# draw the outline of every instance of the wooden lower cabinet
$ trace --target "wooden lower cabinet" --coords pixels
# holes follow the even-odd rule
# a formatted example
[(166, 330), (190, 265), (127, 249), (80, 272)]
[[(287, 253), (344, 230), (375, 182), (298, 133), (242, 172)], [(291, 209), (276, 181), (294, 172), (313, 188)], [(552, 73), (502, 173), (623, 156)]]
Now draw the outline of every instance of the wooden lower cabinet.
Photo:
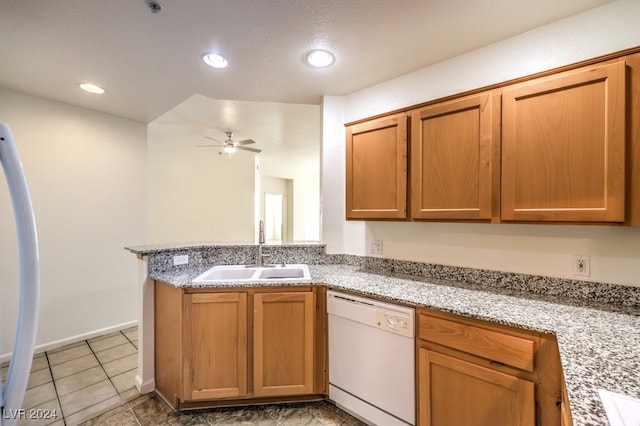
[(457, 425), (494, 426), (498, 425), (529, 426), (535, 425), (535, 406), (534, 383), (526, 380), (428, 349), (419, 348), (420, 380), (420, 405), (422, 425)]
[(418, 426), (431, 426), (465, 425), (472, 426), (523, 426), (544, 425), (557, 426), (561, 425), (562, 386), (563, 382), (557, 343), (552, 336), (420, 308), (417, 318)]
[(176, 409), (254, 401), (261, 402), (289, 400), (326, 394), (326, 343), (324, 287), (249, 288), (237, 289), (181, 289), (156, 281), (155, 292), (155, 364), (156, 390)]
[(230, 293), (201, 293), (185, 295), (184, 338), (184, 373), (185, 399), (194, 400), (202, 400), (232, 397), (245, 397), (247, 393), (248, 348), (247, 343), (248, 324), (247, 317), (247, 293), (240, 292)]
[(253, 360), (253, 374), (254, 396), (271, 396), (305, 394), (311, 394), (313, 389), (314, 323), (314, 294), (310, 292), (284, 292), (280, 293), (259, 293), (254, 295)]

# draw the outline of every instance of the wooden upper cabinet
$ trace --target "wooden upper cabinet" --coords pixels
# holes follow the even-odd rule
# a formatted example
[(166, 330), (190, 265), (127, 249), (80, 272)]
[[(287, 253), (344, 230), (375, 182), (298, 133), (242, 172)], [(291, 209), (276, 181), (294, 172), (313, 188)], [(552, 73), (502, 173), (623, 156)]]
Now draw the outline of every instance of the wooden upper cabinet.
[(346, 219), (403, 219), (407, 217), (407, 116), (403, 113), (348, 126), (346, 131)]
[(426, 107), (411, 112), (411, 218), (416, 219), (456, 219), (487, 220), (491, 219), (492, 184), (491, 173), (492, 145), (492, 102), (490, 92)]
[(502, 219), (506, 221), (529, 221), (624, 222), (625, 215), (625, 61), (619, 61), (534, 80), (503, 90), (502, 98)]

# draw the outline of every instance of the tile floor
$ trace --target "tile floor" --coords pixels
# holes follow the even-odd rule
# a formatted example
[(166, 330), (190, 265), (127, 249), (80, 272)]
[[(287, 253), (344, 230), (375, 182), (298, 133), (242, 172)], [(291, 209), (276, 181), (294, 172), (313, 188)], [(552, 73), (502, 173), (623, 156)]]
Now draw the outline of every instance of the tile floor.
[[(133, 385), (137, 367), (137, 326), (129, 329), (93, 338), (35, 355), (32, 364), (31, 372), (23, 404), (25, 415), (17, 424), (42, 425), (76, 425), (141, 396)], [(2, 365), (2, 380), (5, 381), (8, 371), (8, 362)], [(36, 415), (43, 418), (35, 419)]]
[[(175, 412), (159, 397), (154, 393), (141, 396), (134, 386), (137, 364), (137, 326), (129, 329), (94, 338), (35, 355), (23, 405), (26, 414), (49, 414), (49, 419), (21, 419), (18, 424), (25, 425), (52, 425), (57, 426), (94, 425), (316, 425), (363, 426), (363, 423), (326, 401), (303, 403), (195, 410)], [(6, 380), (8, 366), (6, 362), (1, 368), (2, 380)]]
[(140, 425), (144, 426), (159, 425), (192, 425), (215, 426), (221, 425), (266, 426), (288, 426), (301, 425), (324, 426), (336, 425), (345, 426), (367, 426), (363, 423), (337, 408), (332, 404), (326, 401), (258, 406), (221, 408), (194, 410), (175, 412), (159, 397), (155, 393), (141, 396), (118, 408), (85, 423), (85, 426), (92, 425), (111, 425), (116, 426)]

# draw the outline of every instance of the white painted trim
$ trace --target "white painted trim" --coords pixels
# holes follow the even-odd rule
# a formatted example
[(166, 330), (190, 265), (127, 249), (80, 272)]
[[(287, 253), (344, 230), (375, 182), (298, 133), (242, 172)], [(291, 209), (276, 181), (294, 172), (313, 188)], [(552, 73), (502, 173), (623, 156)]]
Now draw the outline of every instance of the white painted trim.
[(139, 320), (138, 329), (138, 372), (135, 383), (137, 388), (142, 394), (150, 392), (155, 389), (155, 365), (154, 308), (154, 291), (155, 281), (148, 276), (148, 256), (144, 256), (138, 262), (138, 316)]
[[(97, 330), (47, 343), (36, 346), (34, 352), (36, 354), (55, 349), (70, 344), (85, 340), (91, 339), (91, 338), (130, 328), (139, 324), (137, 320), (127, 322)], [(12, 353), (8, 353), (0, 355), (0, 363), (10, 361)]]
[(149, 379), (145, 382), (143, 383), (140, 375), (139, 374), (135, 376), (135, 386), (140, 393), (140, 394), (144, 394), (149, 393), (155, 390), (155, 382), (154, 377), (153, 377)]

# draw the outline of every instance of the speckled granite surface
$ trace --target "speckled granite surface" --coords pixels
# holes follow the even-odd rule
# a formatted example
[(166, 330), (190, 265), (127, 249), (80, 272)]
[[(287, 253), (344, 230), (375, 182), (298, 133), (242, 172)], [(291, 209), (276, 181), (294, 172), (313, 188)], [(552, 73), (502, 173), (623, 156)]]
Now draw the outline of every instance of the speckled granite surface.
[[(436, 309), (470, 317), (557, 335), (574, 425), (608, 425), (597, 390), (602, 388), (640, 398), (640, 288), (523, 275), (383, 259), (340, 255), (322, 255), (322, 245), (301, 246), (295, 257), (281, 260), (274, 257), (275, 262), (309, 263), (314, 284), (321, 284), (391, 301)], [(202, 256), (202, 263), (192, 263), (186, 267), (173, 267), (158, 258), (157, 263), (151, 262), (154, 256), (163, 254), (162, 250), (150, 256), (149, 271), (151, 277), (179, 287), (194, 287), (192, 280), (207, 268), (216, 264), (246, 263), (238, 260), (252, 259), (254, 247), (227, 246), (234, 254), (218, 248), (221, 252)], [(292, 255), (293, 248), (283, 247), (278, 257)], [(248, 286), (257, 284), (228, 282), (220, 285), (234, 286)], [(170, 256), (181, 253), (171, 251)]]

